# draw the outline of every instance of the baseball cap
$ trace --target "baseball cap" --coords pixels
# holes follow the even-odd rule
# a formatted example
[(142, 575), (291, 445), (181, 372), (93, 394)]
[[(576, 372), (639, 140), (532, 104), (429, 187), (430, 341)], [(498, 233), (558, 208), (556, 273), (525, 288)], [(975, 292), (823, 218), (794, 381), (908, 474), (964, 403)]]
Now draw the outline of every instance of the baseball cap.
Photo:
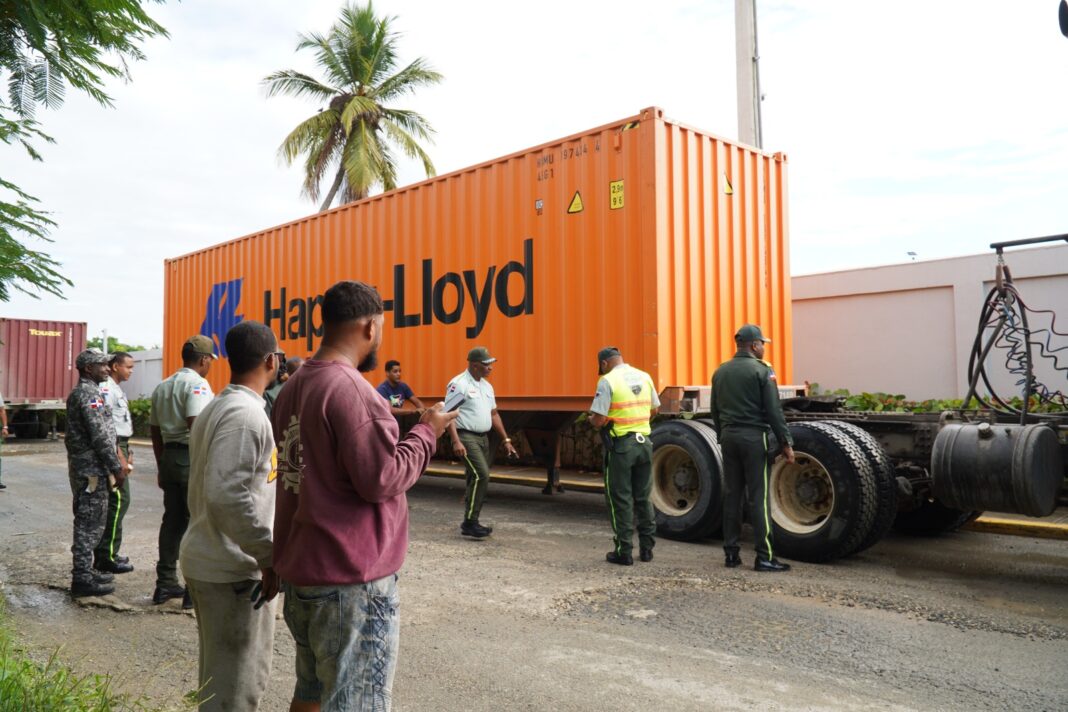
[(95, 364), (108, 363), (108, 357), (101, 351), (94, 348), (84, 350), (77, 355), (75, 362), (76, 367), (80, 369)]
[(741, 327), (735, 335), (735, 340), (742, 343), (747, 343), (755, 341), (761, 341), (770, 343), (771, 339), (765, 338), (762, 334), (761, 330), (758, 326), (751, 324), (746, 324)]
[(485, 347), (480, 346), (471, 349), (468, 354), (467, 360), (470, 362), (475, 361), (485, 364), (489, 364), (494, 363), (497, 359), (491, 356), (489, 350)]
[(617, 347), (605, 347), (600, 350), (597, 355), (598, 363), (609, 360), (611, 358), (622, 355)]
[(213, 340), (206, 336), (198, 334), (189, 338), (184, 345), (191, 346), (193, 351), (200, 355), (209, 356), (213, 359), (217, 359), (215, 352)]

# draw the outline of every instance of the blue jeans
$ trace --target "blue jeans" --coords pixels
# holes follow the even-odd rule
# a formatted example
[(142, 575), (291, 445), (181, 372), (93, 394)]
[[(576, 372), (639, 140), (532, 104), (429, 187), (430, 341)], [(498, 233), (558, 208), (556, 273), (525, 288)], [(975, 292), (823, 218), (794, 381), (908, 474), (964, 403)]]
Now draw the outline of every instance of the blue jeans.
[(304, 587), (284, 583), (284, 618), (296, 644), (296, 684), (294, 694), (296, 701), (320, 701), (322, 712), (345, 712), (352, 710), (371, 712), (388, 712), (391, 708), (392, 687), (399, 646), (399, 605), (396, 573), (364, 584)]

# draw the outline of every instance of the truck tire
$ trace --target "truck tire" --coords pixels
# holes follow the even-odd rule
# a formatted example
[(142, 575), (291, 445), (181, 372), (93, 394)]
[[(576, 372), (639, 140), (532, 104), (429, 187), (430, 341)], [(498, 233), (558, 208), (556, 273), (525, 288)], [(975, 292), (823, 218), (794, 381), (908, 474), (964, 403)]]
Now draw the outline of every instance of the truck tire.
[(709, 536), (720, 527), (722, 516), (722, 458), (714, 430), (704, 425), (693, 421), (673, 420), (657, 424), (652, 432), (653, 447), (651, 500), (654, 505), (658, 534), (666, 538), (682, 540), (694, 540)]
[(953, 532), (981, 515), (982, 511), (973, 511), (961, 510), (948, 507), (937, 501), (924, 500), (917, 509), (900, 512), (895, 519), (894, 526), (895, 530), (904, 534), (916, 536), (935, 536)]
[(878, 504), (878, 487), (869, 460), (858, 444), (843, 431), (826, 422), (815, 421), (788, 425), (794, 441), (795, 465), (780, 459), (772, 465), (769, 487), (769, 499), (774, 537), (774, 550), (787, 558), (811, 562), (824, 562), (850, 555), (871, 532)]
[(864, 452), (871, 466), (875, 478), (877, 502), (871, 531), (861, 541), (852, 553), (858, 553), (867, 549), (882, 539), (893, 526), (898, 509), (897, 485), (893, 463), (881, 445), (872, 435), (855, 424), (843, 421), (828, 421), (834, 426), (851, 437)]

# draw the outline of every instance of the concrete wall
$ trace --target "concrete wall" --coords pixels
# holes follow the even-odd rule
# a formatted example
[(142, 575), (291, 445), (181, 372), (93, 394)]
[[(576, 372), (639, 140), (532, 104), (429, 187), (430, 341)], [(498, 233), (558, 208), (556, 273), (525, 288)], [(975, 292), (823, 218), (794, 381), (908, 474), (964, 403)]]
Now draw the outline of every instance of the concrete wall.
[[(912, 399), (963, 397), (967, 389), (967, 361), (977, 332), (980, 310), (995, 277), (996, 256), (992, 252), (981, 255), (793, 277), (794, 359), (795, 380), (819, 383), (822, 389), (848, 388), (851, 392), (878, 391), (903, 394)], [(1032, 309), (1050, 309), (1058, 314), (1057, 330), (1068, 334), (1068, 244), (1049, 247), (1006, 251), (1005, 260), (1024, 301)], [(1002, 364), (1004, 352), (994, 349), (987, 365), (996, 389), (1005, 397), (1021, 392)], [(1036, 358), (1036, 378), (1052, 388), (1068, 391), (1065, 372), (1056, 372), (1048, 360)], [(1050, 327), (1049, 314), (1028, 315), (1032, 330)], [(1053, 346), (1068, 346), (1068, 337), (1053, 337)], [(1068, 366), (1068, 349), (1061, 353), (1061, 366)]]
[(135, 363), (131, 379), (120, 385), (128, 399), (148, 398), (154, 389), (163, 379), (162, 369), (163, 365), (162, 349), (151, 349), (131, 353)]

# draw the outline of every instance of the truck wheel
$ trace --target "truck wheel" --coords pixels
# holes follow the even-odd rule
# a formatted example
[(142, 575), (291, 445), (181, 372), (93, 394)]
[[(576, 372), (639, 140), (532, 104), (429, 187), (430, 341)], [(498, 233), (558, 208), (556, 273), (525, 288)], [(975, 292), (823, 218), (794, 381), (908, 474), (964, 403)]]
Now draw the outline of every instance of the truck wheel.
[(658, 534), (666, 538), (692, 540), (709, 536), (720, 527), (722, 516), (722, 458), (714, 430), (693, 421), (673, 420), (658, 424), (653, 431), (652, 487), (651, 498), (655, 510)]
[(871, 531), (861, 541), (852, 553), (858, 553), (867, 549), (882, 539), (892, 527), (898, 510), (897, 489), (894, 465), (881, 445), (871, 434), (854, 424), (843, 421), (827, 421), (834, 426), (848, 435), (862, 449), (870, 464), (875, 478), (877, 497), (876, 508)]
[(787, 558), (812, 562), (827, 562), (850, 554), (871, 532), (878, 501), (876, 480), (868, 459), (854, 440), (841, 430), (826, 422), (815, 421), (788, 425), (794, 440), (795, 464), (790, 464), (781, 458), (772, 465), (769, 492), (775, 550)]
[(894, 529), (904, 534), (919, 536), (933, 536), (952, 532), (980, 516), (983, 512), (962, 510), (948, 507), (936, 501), (925, 501), (918, 508), (899, 513), (894, 523)]

